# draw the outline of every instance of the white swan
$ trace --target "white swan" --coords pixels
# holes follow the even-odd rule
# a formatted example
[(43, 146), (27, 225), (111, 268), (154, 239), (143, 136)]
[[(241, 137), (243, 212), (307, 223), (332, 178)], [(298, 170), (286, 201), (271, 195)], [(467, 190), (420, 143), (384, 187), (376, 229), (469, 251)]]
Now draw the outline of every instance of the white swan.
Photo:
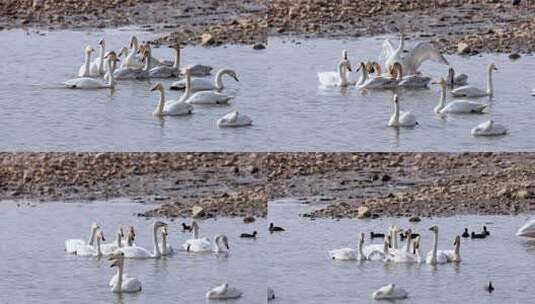
[(221, 285), (216, 287), (211, 290), (206, 294), (206, 298), (210, 300), (219, 300), (236, 299), (241, 297), (243, 292), (236, 288), (231, 287), (230, 288), (228, 283), (225, 283)]
[(366, 246), (363, 248), (363, 252), (366, 258), (366, 260), (375, 261), (387, 261), (390, 259), (391, 255), (389, 251), (390, 242), (389, 241), (389, 235), (385, 236), (383, 244), (375, 244)]
[(168, 225), (160, 221), (156, 221), (153, 225), (153, 231), (152, 229), (153, 237), (153, 251), (152, 253), (145, 248), (133, 245), (134, 246), (126, 246), (120, 249), (119, 251), (123, 252), (125, 258), (141, 259), (154, 258), (160, 258), (161, 254), (160, 247), (158, 241), (158, 232), (160, 228), (167, 226)]
[(159, 244), (162, 256), (168, 256), (174, 254), (174, 248), (169, 244), (167, 242), (168, 233), (167, 226), (165, 226), (161, 228), (162, 242), (163, 243)]
[[(205, 91), (214, 90), (221, 92), (224, 88), (223, 79), (222, 81), (224, 75), (227, 75), (231, 77), (236, 81), (239, 82), (238, 76), (235, 71), (225, 68), (221, 69), (217, 72), (213, 81), (209, 79), (201, 78), (191, 78), (191, 92)], [(174, 82), (173, 82), (170, 88), (172, 90), (184, 90), (186, 87), (186, 81), (187, 80), (184, 79)], [(192, 76), (192, 70), (188, 68), (182, 70), (186, 77), (186, 71), (190, 70), (190, 76)]]
[(150, 60), (148, 60), (151, 52), (150, 47), (144, 49), (142, 62), (144, 63), (143, 67), (132, 67), (131, 65), (117, 69), (113, 72), (113, 76), (118, 80), (137, 79), (149, 79), (149, 72), (152, 66)]
[(347, 78), (347, 72), (351, 72), (351, 65), (347, 57), (347, 52), (345, 49), (343, 52), (341, 61), (338, 64), (338, 68), (337, 72), (318, 72), (317, 74), (321, 85), (327, 87), (334, 87), (338, 86), (340, 87), (344, 87), (348, 86), (352, 84)]
[(185, 71), (185, 92), (181, 99), (190, 104), (213, 104), (211, 105), (220, 104), (228, 104), (230, 100), (235, 96), (227, 94), (214, 90), (204, 91), (200, 91), (193, 93), (192, 86), (191, 70), (187, 69)]
[(449, 102), (451, 103), (446, 104), (446, 95), (447, 85), (445, 80), (441, 77), (440, 81), (434, 84), (440, 84), (441, 88), (441, 96), (438, 105), (434, 108), (435, 113), (439, 114), (452, 113), (456, 114), (465, 113), (482, 113), (484, 109), (489, 105), (465, 100), (456, 100)]
[(439, 251), (437, 247), (438, 247), (438, 230), (439, 230), (437, 225), (434, 225), (428, 229), (433, 232), (433, 246), (431, 251), (427, 253), (426, 259), (426, 263), (432, 265), (448, 263), (448, 258), (446, 254), (441, 250)]
[(121, 64), (121, 69), (140, 69), (144, 66), (141, 61), (143, 60), (142, 56), (139, 56), (138, 52), (139, 48), (139, 45), (137, 37), (133, 35), (134, 36), (131, 36), (129, 44), (130, 50)]
[(448, 262), (461, 262), (460, 249), (460, 244), (461, 238), (458, 234), (455, 239), (453, 245), (454, 245), (454, 249), (452, 250), (445, 250), (441, 252), (446, 255)]
[(172, 116), (185, 115), (192, 114), (193, 106), (188, 103), (184, 102), (180, 100), (174, 101), (174, 100), (166, 102), (165, 97), (164, 86), (160, 83), (156, 83), (151, 89), (151, 91), (159, 90), (160, 98), (156, 109), (154, 110), (153, 115), (158, 116)]
[(122, 242), (122, 241), (124, 237), (123, 229), (119, 228), (116, 239), (114, 242), (106, 244), (102, 244), (101, 246), (101, 250), (104, 256), (105, 255), (109, 255), (113, 254), (116, 250), (121, 248), (123, 247)]
[(92, 47), (88, 46), (84, 49), (84, 55), (85, 55), (84, 59), (84, 63), (80, 66), (78, 74), (78, 77), (90, 77), (91, 53), (95, 51)]
[(252, 125), (253, 121), (249, 116), (242, 114), (241, 115), (238, 111), (234, 111), (225, 115), (221, 118), (217, 120), (217, 126), (220, 127), (241, 127), (248, 126)]
[(372, 294), (372, 298), (376, 300), (390, 300), (405, 299), (408, 297), (408, 293), (405, 289), (398, 287), (395, 286), (395, 284), (389, 284), (389, 285), (382, 287), (377, 290)]
[(133, 226), (130, 226), (128, 230), (128, 232), (127, 236), (125, 240), (125, 246), (131, 247), (129, 246), (135, 246), (135, 242), (134, 244), (135, 238), (135, 231)]
[(464, 86), (456, 88), (451, 91), (451, 94), (456, 97), (476, 97), (493, 96), (493, 90), (492, 71), (496, 71), (498, 70), (495, 64), (491, 63), (488, 67), (487, 89), (485, 90), (469, 85)]
[(87, 243), (83, 240), (79, 239), (67, 239), (65, 242), (65, 251), (70, 254), (75, 254), (77, 250), (81, 247), (86, 245), (93, 246), (97, 230), (101, 228), (95, 223), (92, 223), (90, 230), (90, 235), (88, 240)]
[(374, 62), (372, 63), (372, 67), (376, 73), (376, 77), (370, 77), (359, 86), (358, 85), (359, 89), (391, 89), (396, 88), (398, 83), (401, 79), (401, 72), (397, 71), (397, 70), (401, 69), (401, 64), (395, 63), (390, 70), (390, 75), (382, 75), (380, 65)]
[(419, 263), (420, 261), (419, 255), (416, 254), (416, 252), (411, 252), (411, 244), (413, 244), (412, 237), (412, 233), (411, 229), (408, 229), (406, 233), (407, 235), (407, 243), (404, 249), (396, 251), (391, 259), (392, 262), (397, 263)]
[(498, 136), (507, 134), (508, 130), (503, 125), (494, 123), (493, 119), (487, 121), (482, 123), (475, 127), (471, 130), (471, 134), (474, 136)]
[(516, 233), (516, 236), (524, 237), (528, 237), (530, 238), (535, 237), (535, 219), (533, 219), (525, 224), (521, 227), (520, 227)]
[(359, 66), (356, 71), (357, 72), (361, 71), (361, 75), (356, 83), (356, 87), (359, 87), (365, 83), (369, 78), (369, 71), (366, 65), (366, 63), (362, 62), (360, 62)]
[(404, 56), (404, 43), (405, 37), (402, 32), (400, 35), (400, 42), (397, 49), (394, 48), (389, 39), (385, 39), (383, 45), (382, 54), (381, 56), (385, 58), (385, 66), (388, 71), (396, 62), (401, 63), (402, 66), (407, 75), (413, 75), (418, 73), (418, 70), (422, 63), (429, 60), (444, 64), (449, 65), (448, 61), (444, 57), (439, 50), (434, 47), (433, 44), (426, 42), (420, 42)]
[(125, 254), (122, 252), (117, 252), (109, 259), (113, 261), (111, 267), (118, 267), (117, 275), (116, 273), (117, 278), (111, 288), (112, 292), (117, 293), (130, 293), (139, 292), (142, 290), (142, 286), (141, 282), (137, 279), (129, 276), (123, 276), (124, 268), (124, 262)]
[(448, 70), (447, 81), (448, 86), (453, 89), (457, 86), (463, 86), (467, 84), (468, 80), (468, 75), (464, 74), (456, 75), (454, 69), (450, 67)]
[(101, 241), (105, 241), (105, 238), (101, 229), (96, 234), (96, 246), (92, 246), (88, 245), (81, 246), (76, 250), (75, 254), (79, 256), (91, 256), (100, 257), (103, 255), (101, 249)]
[(180, 73), (179, 68), (180, 55), (179, 54), (179, 45), (175, 45), (173, 46), (169, 46), (169, 48), (172, 48), (175, 52), (175, 58), (173, 63), (172, 66), (162, 65), (158, 65), (149, 70), (149, 77), (152, 78), (165, 78), (178, 77)]
[(399, 75), (397, 75), (398, 82), (397, 83), (397, 87), (405, 88), (407, 89), (411, 89), (426, 88), (431, 80), (431, 78), (426, 76), (423, 76), (418, 73), (416, 74), (412, 74), (404, 76), (404, 71), (402, 65), (398, 65), (396, 70)]
[[(116, 83), (115, 79), (113, 74), (109, 74), (109, 79), (107, 82), (106, 80), (87, 77), (82, 77), (69, 80), (64, 82), (64, 86), (71, 89), (104, 89), (109, 88), (113, 89), (115, 87)], [(107, 63), (109, 70), (112, 70), (112, 61), (116, 61), (117, 59), (115, 52), (109, 52), (104, 58), (108, 59)]]
[(91, 64), (90, 67), (90, 74), (89, 76), (93, 77), (97, 77), (102, 76), (107, 72), (109, 71), (107, 63), (104, 61), (108, 60), (104, 58), (105, 54), (105, 43), (104, 39), (102, 39), (98, 41), (99, 47), (99, 53), (100, 51), (99, 57), (95, 58)]
[(367, 259), (363, 252), (364, 234), (365, 233), (361, 233), (359, 239), (358, 243), (357, 250), (356, 250), (352, 248), (343, 248), (332, 250), (328, 252), (330, 258), (334, 260), (363, 260)]
[(412, 113), (408, 112), (400, 112), (399, 105), (399, 99), (398, 95), (394, 95), (394, 112), (389, 121), (388, 124), (389, 127), (413, 127), (417, 125), (418, 123), (415, 116)]

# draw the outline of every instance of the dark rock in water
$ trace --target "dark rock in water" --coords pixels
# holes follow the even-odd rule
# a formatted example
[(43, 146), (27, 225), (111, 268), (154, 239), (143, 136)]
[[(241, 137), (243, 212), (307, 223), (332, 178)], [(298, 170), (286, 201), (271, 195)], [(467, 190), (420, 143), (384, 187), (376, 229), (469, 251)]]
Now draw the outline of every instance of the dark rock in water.
[(262, 50), (266, 48), (264, 44), (260, 43), (256, 43), (258, 44), (254, 44), (253, 47), (254, 50)]
[(421, 218), (417, 216), (414, 216), (410, 217), (408, 221), (411, 222), (420, 222), (421, 220)]
[(512, 60), (515, 60), (520, 58), (521, 56), (520, 54), (516, 53), (512, 53), (510, 54), (509, 54), (508, 58)]

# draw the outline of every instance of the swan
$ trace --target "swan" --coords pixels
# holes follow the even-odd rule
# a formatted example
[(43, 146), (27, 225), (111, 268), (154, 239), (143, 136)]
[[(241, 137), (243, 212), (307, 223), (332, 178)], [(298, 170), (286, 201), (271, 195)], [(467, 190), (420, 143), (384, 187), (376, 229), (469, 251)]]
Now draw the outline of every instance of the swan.
[(167, 240), (168, 234), (167, 226), (165, 226), (161, 228), (162, 242), (163, 243), (159, 244), (162, 256), (168, 256), (174, 254), (174, 250), (172, 246), (169, 244), (167, 244)]
[(395, 263), (419, 263), (419, 257), (417, 254), (410, 251), (410, 246), (413, 242), (412, 241), (412, 233), (410, 229), (407, 232), (407, 243), (404, 249), (405, 250), (399, 250), (394, 253), (393, 252), (393, 256), (391, 260)]
[(392, 89), (397, 87), (397, 83), (401, 80), (401, 73), (396, 73), (396, 69), (397, 70), (401, 68), (401, 64), (397, 63), (393, 65), (391, 69), (389, 69), (391, 75), (382, 75), (381, 72), (380, 65), (372, 62), (372, 66), (377, 76), (373, 77), (369, 77), (363, 84), (359, 86), (359, 89)]
[(91, 54), (94, 50), (92, 47), (88, 46), (84, 49), (84, 56), (85, 54), (84, 63), (79, 67), (78, 77), (90, 77)]
[(99, 53), (100, 51), (99, 57), (98, 57), (94, 59), (90, 66), (90, 71), (89, 76), (95, 77), (102, 76), (107, 72), (109, 71), (108, 66), (105, 61), (106, 61), (104, 57), (105, 55), (105, 43), (104, 39), (100, 39), (98, 43), (99, 45)]
[(461, 239), (459, 235), (455, 238), (453, 245), (454, 245), (454, 249), (452, 250), (445, 250), (441, 252), (444, 254), (445, 254), (448, 261), (449, 262), (461, 262), (460, 251), (460, 243)]
[(431, 80), (431, 77), (421, 76), (420, 73), (403, 76), (404, 71), (401, 64), (397, 63), (398, 65), (396, 71), (400, 75), (397, 75), (397, 86), (402, 88), (411, 89), (426, 88)]
[(117, 80), (136, 79), (149, 79), (149, 73), (151, 66), (150, 60), (146, 59), (150, 57), (150, 47), (144, 49), (142, 62), (144, 63), (144, 67), (130, 67), (132, 66), (122, 67), (114, 71), (113, 75)]
[(493, 119), (482, 123), (475, 127), (471, 130), (471, 134), (474, 136), (496, 136), (503, 135), (507, 134), (508, 131), (503, 125), (494, 123)]
[(223, 253), (227, 253), (228, 254), (230, 250), (229, 242), (227, 236), (225, 235), (217, 235), (214, 239), (214, 253), (219, 254)]
[[(227, 75), (231, 77), (236, 81), (239, 82), (236, 72), (230, 69), (225, 68), (218, 70), (213, 81), (209, 79), (201, 78), (191, 78), (191, 92), (205, 91), (214, 90), (221, 92), (224, 88), (223, 79), (222, 81), (224, 75)], [(184, 90), (186, 87), (186, 79), (183, 79), (172, 83), (170, 90)], [(187, 75), (186, 71), (190, 70), (189, 71), (190, 76), (192, 76), (192, 70), (187, 68), (183, 69), (184, 73), (187, 79)]]
[(426, 259), (426, 263), (432, 265), (448, 263), (448, 258), (444, 251), (440, 250), (437, 249), (438, 243), (438, 225), (434, 225), (428, 229), (432, 231), (434, 236), (433, 241), (433, 247), (431, 251), (427, 253)]
[(516, 233), (516, 236), (525, 237), (535, 237), (535, 219), (528, 222), (521, 227), (520, 227)]
[(356, 70), (356, 72), (361, 72), (361, 75), (359, 79), (356, 83), (356, 87), (359, 87), (365, 83), (369, 78), (369, 72), (368, 68), (364, 62), (360, 62), (359, 66)]
[(206, 294), (206, 298), (210, 300), (217, 300), (236, 299), (241, 297), (243, 292), (236, 288), (231, 287), (230, 288), (228, 283), (225, 283), (221, 285), (216, 287), (211, 290)]
[(387, 261), (390, 259), (391, 255), (389, 251), (390, 242), (389, 241), (389, 236), (384, 237), (384, 243), (382, 244), (375, 244), (366, 246), (363, 248), (363, 252), (365, 256), (366, 260), (375, 261)]
[(185, 69), (185, 81), (186, 85), (185, 92), (181, 99), (190, 104), (213, 104), (211, 105), (220, 104), (228, 104), (229, 102), (234, 96), (216, 91), (217, 90), (210, 90), (200, 91), (193, 93), (192, 86), (191, 70)]
[(451, 94), (456, 97), (481, 97), (488, 96), (493, 97), (493, 91), (492, 72), (498, 70), (496, 65), (492, 62), (488, 67), (487, 89), (485, 90), (469, 85), (464, 86), (451, 90)]
[(101, 250), (104, 256), (105, 255), (109, 255), (113, 254), (116, 250), (121, 248), (123, 247), (122, 242), (124, 235), (122, 227), (118, 229), (117, 236), (117, 237), (115, 241), (111, 243), (101, 245)]
[(158, 105), (156, 109), (154, 110), (153, 115), (158, 116), (168, 116), (187, 115), (192, 114), (193, 106), (188, 103), (181, 101), (182, 100), (174, 101), (174, 100), (166, 102), (165, 97), (164, 86), (160, 83), (156, 83), (151, 89), (151, 91), (159, 91), (160, 97)]
[(87, 245), (81, 246), (76, 250), (75, 254), (79, 256), (90, 256), (101, 257), (103, 254), (101, 250), (101, 241), (105, 241), (105, 238), (102, 230), (98, 230), (96, 234), (96, 247), (94, 246)]
[(207, 237), (199, 238), (199, 226), (196, 221), (192, 221), (191, 227), (193, 232), (193, 239), (190, 239), (186, 241), (183, 245), (184, 250), (190, 252), (206, 252), (211, 250), (211, 246), (210, 241)]
[(137, 279), (129, 276), (123, 276), (124, 268), (124, 264), (125, 254), (122, 252), (118, 252), (108, 259), (112, 261), (111, 267), (118, 267), (117, 275), (116, 273), (117, 278), (111, 288), (112, 292), (117, 293), (133, 293), (142, 291), (142, 286), (141, 282)]
[(434, 108), (435, 113), (439, 114), (452, 113), (458, 114), (463, 113), (482, 113), (484, 109), (489, 105), (465, 100), (455, 100), (447, 104), (446, 103), (446, 82), (442, 77), (439, 82), (434, 82), (434, 84), (439, 84), (441, 87), (441, 96), (438, 105)]
[(404, 56), (404, 43), (405, 37), (403, 31), (400, 35), (400, 42), (398, 48), (395, 50), (389, 39), (385, 39), (382, 50), (382, 55), (385, 59), (385, 68), (390, 69), (397, 62), (401, 64), (404, 71), (406, 71), (407, 75), (413, 75), (418, 73), (418, 70), (422, 63), (429, 60), (444, 64), (449, 65), (448, 61), (445, 58), (435, 46), (428, 42), (420, 42)]
[(463, 86), (467, 84), (468, 80), (468, 75), (464, 74), (456, 75), (454, 69), (450, 67), (448, 70), (447, 81), (448, 86), (453, 89), (456, 86)]
[[(205, 238), (187, 240), (183, 245), (184, 250), (188, 252), (204, 253), (212, 251), (212, 246), (208, 238), (204, 237)], [(218, 254), (223, 253), (229, 253), (230, 248), (228, 242), (228, 238), (224, 235), (217, 235), (214, 240), (213, 252)]]
[(143, 64), (141, 63), (142, 59), (142, 58), (138, 53), (139, 45), (137, 37), (133, 35), (130, 39), (129, 44), (130, 50), (121, 64), (121, 69), (139, 69), (143, 68)]
[(252, 120), (249, 116), (241, 114), (237, 111), (233, 111), (225, 115), (221, 118), (217, 120), (217, 126), (220, 127), (241, 127), (248, 126), (252, 125), (253, 121)]
[[(109, 74), (109, 80), (107, 81), (100, 79), (93, 78), (87, 77), (82, 77), (69, 80), (64, 82), (64, 86), (68, 88), (75, 89), (104, 89), (109, 88), (113, 89), (116, 84), (115, 78), (113, 74)], [(117, 60), (116, 54), (112, 51), (107, 54), (104, 58), (108, 59), (107, 64), (110, 71), (112, 68), (112, 62)]]
[(328, 252), (329, 256), (332, 260), (363, 260), (367, 259), (363, 252), (364, 234), (365, 233), (361, 233), (359, 239), (357, 250), (356, 250), (352, 248), (344, 248), (332, 250)]
[(179, 50), (179, 45), (175, 45), (173, 46), (169, 46), (169, 48), (172, 48), (175, 52), (175, 59), (172, 66), (162, 65), (158, 65), (151, 69), (150, 69), (149, 73), (149, 77), (152, 78), (168, 78), (175, 77), (179, 76), (180, 71), (179, 70), (179, 63), (180, 59)]
[(126, 245), (124, 245), (129, 247), (131, 246), (135, 246), (134, 239), (135, 241), (135, 234), (134, 227), (132, 226), (130, 226), (128, 230), (128, 232), (127, 237), (125, 241)]
[(337, 72), (318, 72), (317, 74), (321, 85), (327, 87), (337, 87), (335, 86), (345, 87), (351, 84), (347, 77), (347, 72), (351, 72), (351, 65), (347, 57), (347, 51), (344, 49), (342, 59), (338, 64), (338, 68)]
[(92, 223), (90, 230), (90, 235), (88, 240), (87, 243), (83, 240), (79, 239), (69, 239), (65, 240), (65, 251), (70, 254), (75, 254), (78, 248), (79, 248), (86, 245), (93, 246), (97, 230), (100, 229), (99, 225), (95, 224), (97, 223)]
[(267, 289), (267, 300), (269, 301), (274, 300), (276, 296), (275, 297), (275, 293), (273, 289), (269, 287)]
[(153, 248), (154, 252), (152, 253), (145, 248), (133, 245), (131, 246), (126, 246), (120, 249), (119, 251), (124, 253), (125, 258), (141, 259), (154, 258), (160, 258), (162, 254), (161, 255), (160, 247), (158, 241), (158, 232), (160, 228), (167, 226), (166, 222), (156, 221), (153, 225)]
[(394, 95), (394, 112), (389, 121), (388, 124), (389, 127), (413, 127), (417, 125), (418, 123), (415, 116), (412, 113), (408, 112), (400, 112), (399, 105), (399, 99), (398, 94)]
[(408, 297), (408, 293), (405, 289), (398, 287), (395, 286), (395, 284), (389, 284), (376, 290), (372, 295), (372, 298), (376, 300), (390, 300), (405, 299)]

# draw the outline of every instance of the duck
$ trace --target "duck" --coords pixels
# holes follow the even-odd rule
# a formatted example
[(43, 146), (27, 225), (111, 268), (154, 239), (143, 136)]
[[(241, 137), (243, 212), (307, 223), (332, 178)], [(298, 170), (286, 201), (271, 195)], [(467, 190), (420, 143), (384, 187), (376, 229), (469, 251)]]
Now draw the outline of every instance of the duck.
[(269, 232), (278, 232), (285, 231), (285, 229), (281, 227), (277, 226), (276, 226), (272, 223), (270, 223), (269, 230)]
[(217, 126), (221, 128), (224, 127), (240, 127), (251, 126), (253, 122), (253, 121), (249, 116), (242, 114), (241, 115), (238, 111), (234, 111), (229, 113), (228, 113), (219, 119), (217, 121)]
[(93, 256), (99, 258), (103, 255), (102, 251), (101, 250), (101, 241), (105, 241), (105, 238), (102, 230), (98, 230), (96, 234), (96, 246), (85, 245), (80, 247), (76, 250), (75, 254), (79, 256)]
[(380, 233), (370, 232), (370, 237), (371, 239), (378, 238), (384, 238), (385, 236), (385, 234), (384, 233)]
[(463, 234), (462, 232), (462, 237), (465, 238), (471, 237), (470, 236), (470, 235), (468, 231), (468, 228), (465, 228)]
[(456, 76), (455, 71), (451, 66), (448, 70), (447, 81), (448, 86), (452, 89), (456, 86), (463, 86), (467, 84), (468, 80), (468, 75), (464, 74), (457, 75)]
[(517, 230), (516, 235), (516, 236), (523, 237), (527, 237), (531, 238), (535, 237), (535, 219), (533, 219), (524, 224), (524, 225)]
[(162, 242), (160, 245), (159, 243), (161, 255), (164, 256), (169, 256), (173, 254), (174, 254), (174, 249), (171, 245), (167, 243), (168, 231), (167, 226), (163, 226), (161, 230)]
[(492, 282), (490, 280), (489, 283), (485, 286), (485, 290), (489, 292), (490, 293), (491, 293), (496, 289), (493, 286)]
[(434, 108), (435, 113), (440, 114), (450, 113), (459, 114), (481, 114), (489, 105), (481, 103), (464, 100), (455, 100), (450, 102), (446, 104), (446, 83), (445, 79), (441, 78), (438, 82), (434, 82), (434, 84), (439, 84), (441, 87), (441, 96), (438, 105)]
[(441, 264), (449, 263), (447, 255), (441, 250), (438, 250), (438, 234), (439, 230), (437, 225), (434, 225), (428, 229), (433, 232), (433, 246), (431, 251), (427, 253), (426, 259), (426, 263), (432, 265)]
[[(87, 77), (81, 77), (72, 79), (64, 82), (64, 86), (71, 89), (106, 89), (108, 88), (112, 89), (115, 87), (116, 83), (114, 76), (111, 73), (108, 81), (105, 80)], [(108, 69), (112, 71), (112, 61), (118, 60), (114, 51), (108, 53), (105, 57), (107, 60)]]
[(118, 269), (116, 276), (117, 278), (114, 283), (111, 287), (111, 291), (115, 293), (134, 293), (142, 291), (142, 285), (140, 281), (136, 278), (128, 276), (123, 276), (124, 270), (124, 264), (125, 254), (122, 252), (117, 252), (111, 256), (109, 260), (112, 261), (111, 267), (117, 267)]
[[(217, 72), (213, 81), (209, 79), (203, 78), (191, 78), (191, 89), (192, 93), (200, 91), (213, 91), (222, 92), (225, 87), (223, 81), (223, 76), (227, 75), (234, 79), (236, 82), (240, 82), (236, 72), (234, 70), (227, 68), (222, 68)], [(172, 83), (170, 89), (173, 90), (186, 90), (186, 79), (181, 79), (183, 80), (176, 81)], [(186, 75), (186, 71), (189, 71), (190, 76), (193, 76), (193, 71), (189, 68), (185, 68), (181, 70), (183, 74)]]
[(483, 228), (483, 232), (481, 232), (487, 236), (491, 235), (490, 234), (490, 232), (488, 231), (486, 226), (484, 224)]
[(104, 256), (105, 255), (109, 255), (113, 254), (116, 250), (123, 247), (122, 242), (124, 235), (122, 227), (120, 227), (117, 233), (117, 236), (115, 241), (111, 243), (101, 245), (101, 250)]
[(162, 255), (159, 244), (158, 239), (158, 233), (160, 229), (167, 226), (167, 224), (161, 221), (154, 222), (152, 227), (153, 245), (153, 253), (142, 247), (134, 245), (130, 246), (126, 246), (118, 250), (124, 253), (124, 258), (139, 259), (160, 258)]
[(342, 53), (342, 58), (339, 62), (337, 66), (337, 72), (319, 72), (317, 73), (319, 81), (321, 86), (326, 87), (346, 87), (353, 84), (348, 80), (347, 75), (348, 72), (352, 72), (351, 65), (348, 59), (347, 52), (345, 49)]
[(397, 127), (395, 128), (404, 127), (413, 127), (419, 124), (418, 123), (416, 119), (416, 118), (412, 113), (408, 112), (400, 112), (399, 105), (399, 98), (397, 94), (393, 97), (394, 103), (394, 112), (389, 121), (388, 124), (389, 127)]
[(483, 97), (487, 96), (492, 97), (493, 95), (493, 91), (492, 72), (498, 70), (497, 66), (492, 62), (488, 67), (487, 89), (485, 90), (469, 85), (459, 87), (452, 90), (451, 94), (456, 97)]
[(366, 259), (366, 257), (363, 252), (364, 237), (364, 233), (361, 233), (359, 239), (358, 243), (357, 250), (356, 250), (352, 248), (343, 248), (332, 250), (328, 252), (329, 256), (332, 260), (357, 260), (361, 261)]
[(479, 234), (472, 231), (471, 235), (471, 239), (482, 239), (486, 238), (487, 235), (483, 233), (479, 233)]
[(165, 91), (164, 86), (160, 83), (156, 83), (150, 90), (159, 92), (160, 98), (157, 107), (152, 114), (155, 116), (172, 116), (189, 115), (193, 113), (193, 106), (190, 104), (181, 100), (177, 100), (165, 101)]
[(92, 223), (91, 227), (90, 228), (90, 233), (89, 238), (87, 242), (81, 239), (69, 239), (65, 240), (65, 251), (69, 254), (75, 254), (78, 249), (86, 245), (93, 246), (97, 231), (100, 229), (99, 225), (96, 223)]
[(489, 120), (487, 121), (482, 123), (475, 127), (471, 130), (471, 134), (474, 136), (498, 136), (505, 135), (509, 132), (508, 131), (505, 126), (502, 125), (494, 122), (493, 120)]
[(233, 287), (229, 287), (229, 283), (225, 283), (219, 286), (218, 286), (207, 292), (206, 297), (207, 299), (212, 300), (221, 300), (236, 299), (241, 297), (242, 295), (242, 291), (238, 289)]
[(251, 234), (247, 233), (243, 233), (239, 236), (242, 238), (256, 238), (257, 232), (258, 231), (255, 231)]
[(405, 289), (398, 287), (394, 284), (390, 284), (380, 288), (374, 292), (373, 291), (372, 298), (375, 300), (392, 300), (405, 299), (408, 297), (408, 293)]

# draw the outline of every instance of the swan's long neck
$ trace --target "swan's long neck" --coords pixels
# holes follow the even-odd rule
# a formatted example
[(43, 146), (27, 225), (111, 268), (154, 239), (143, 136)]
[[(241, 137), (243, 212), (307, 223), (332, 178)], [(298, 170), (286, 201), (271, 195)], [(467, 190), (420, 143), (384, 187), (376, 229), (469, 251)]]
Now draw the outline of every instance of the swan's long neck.
[(112, 288), (116, 291), (121, 291), (122, 288), (123, 276), (124, 261), (121, 261), (117, 267), (118, 267), (117, 277), (118, 276), (115, 286)]
[(153, 237), (154, 253), (153, 257), (159, 258), (161, 255), (161, 253), (158, 242), (158, 228), (155, 224), (153, 230)]
[(174, 69), (178, 70), (180, 66), (180, 49), (178, 46), (175, 50), (175, 58), (173, 66)]
[(358, 253), (360, 259), (361, 257), (361, 260), (364, 256), (363, 249), (363, 241), (359, 240), (358, 247)]
[(183, 95), (180, 99), (181, 101), (185, 101), (190, 97), (191, 97), (192, 92), (191, 85), (191, 75), (188, 73), (186, 76), (186, 80), (185, 91)]
[(167, 237), (163, 234), (162, 235), (162, 250), (165, 254), (167, 250), (167, 239), (166, 241)]
[(100, 55), (98, 67), (98, 74), (101, 75), (103, 74), (104, 62), (104, 58), (105, 48), (104, 44), (101, 44), (100, 49)]
[(89, 238), (88, 243), (89, 246), (93, 246), (96, 233), (96, 228), (92, 227), (91, 230)]
[(217, 72), (215, 78), (215, 86), (217, 90), (222, 90), (224, 89), (223, 80), (222, 82), (223, 75), (228, 74), (229, 74), (230, 71), (226, 69), (222, 69)]
[(118, 233), (116, 241), (117, 243), (118, 248), (121, 248), (122, 246), (122, 238), (120, 233)]
[(161, 89), (159, 90), (160, 96), (160, 98), (157, 109), (157, 113), (159, 114), (163, 113), (164, 108), (165, 104), (165, 94), (163, 89)]
[(109, 72), (109, 77), (108, 84), (112, 89), (115, 85), (115, 81), (112, 68), (112, 64), (111, 60), (108, 59), (107, 63)]
[(220, 245), (221, 238), (220, 237), (216, 237), (214, 241), (214, 251), (218, 253), (222, 251), (222, 249)]
[(383, 251), (385, 256), (386, 257), (389, 253), (389, 243), (388, 243), (386, 238), (385, 238)]
[(407, 239), (406, 248), (405, 248), (407, 253), (410, 253), (410, 247), (412, 246), (410, 246), (412, 242), (412, 236), (411, 238), (412, 232), (408, 231), (410, 232), (407, 232)]
[(454, 250), (454, 256), (457, 258), (461, 257), (460, 256), (460, 241), (456, 241), (456, 242)]
[(144, 71), (149, 71), (151, 68), (151, 56), (152, 58), (151, 53), (149, 49), (147, 56), (145, 60), (146, 60), (144, 69), (146, 70)]
[[(400, 109), (399, 108), (399, 102), (395, 102), (394, 105), (394, 122), (397, 124), (399, 124)], [(395, 237), (394, 233), (392, 233), (393, 237)], [(396, 243), (396, 241), (393, 242)]]
[(404, 36), (402, 33), (400, 36), (400, 41), (399, 45), (398, 50), (403, 51), (404, 49), (404, 40), (405, 42)]
[(193, 230), (193, 238), (195, 239), (199, 239), (199, 230), (198, 226), (195, 226)]
[(100, 237), (98, 238), (97, 239), (96, 255), (98, 257), (102, 256), (101, 247), (101, 241)]
[(492, 68), (489, 68), (488, 72), (487, 87), (487, 94), (490, 96), (494, 95), (493, 94), (493, 89), (492, 72)]
[(394, 230), (393, 235), (393, 245), (394, 243), (393, 247), (396, 249), (398, 249), (398, 241), (397, 234), (398, 234), (397, 230)]
[(438, 244), (438, 232), (436, 231), (434, 231), (434, 237), (433, 241), (432, 254), (433, 260), (436, 260), (437, 256)]
[(86, 52), (85, 57), (85, 71), (82, 77), (86, 77), (89, 76), (90, 70), (90, 64), (91, 56), (91, 52)]
[(441, 110), (446, 106), (446, 86), (447, 85), (443, 84), (441, 86), (441, 95), (438, 106), (437, 105), (436, 110), (437, 114)]
[(338, 66), (338, 71), (341, 82), (342, 87), (343, 86), (347, 85), (347, 81), (346, 72), (345, 70), (343, 61), (341, 61)]
[(368, 72), (366, 67), (364, 66), (362, 66), (361, 69), (362, 70), (360, 79), (359, 80), (359, 85), (364, 83), (368, 78)]

